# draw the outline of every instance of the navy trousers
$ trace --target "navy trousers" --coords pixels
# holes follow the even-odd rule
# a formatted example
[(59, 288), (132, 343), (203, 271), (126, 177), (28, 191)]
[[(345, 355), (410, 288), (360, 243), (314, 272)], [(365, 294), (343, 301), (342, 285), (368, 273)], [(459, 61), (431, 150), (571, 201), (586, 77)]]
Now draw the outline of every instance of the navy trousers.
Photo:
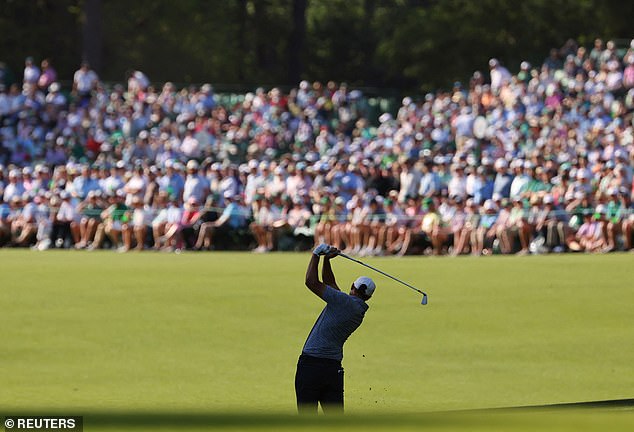
[(329, 359), (310, 356), (302, 354), (298, 361), (295, 379), (295, 386), (298, 410), (299, 413), (316, 414), (318, 410), (318, 403), (321, 404), (324, 413), (339, 413), (343, 412), (344, 372), (340, 361)]

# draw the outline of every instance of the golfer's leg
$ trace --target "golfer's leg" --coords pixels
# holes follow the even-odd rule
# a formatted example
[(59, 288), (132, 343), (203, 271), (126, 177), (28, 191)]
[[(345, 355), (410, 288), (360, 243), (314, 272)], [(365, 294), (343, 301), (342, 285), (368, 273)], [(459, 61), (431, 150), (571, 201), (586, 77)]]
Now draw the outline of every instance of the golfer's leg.
[(322, 392), (321, 401), (322, 408), (325, 414), (343, 413), (344, 409), (344, 369), (341, 367), (330, 367), (326, 378), (327, 382), (327, 386), (324, 392)]
[(318, 369), (309, 365), (301, 364), (301, 360), (298, 364), (295, 379), (295, 386), (298, 414), (317, 414), (320, 389), (320, 378), (318, 373)]

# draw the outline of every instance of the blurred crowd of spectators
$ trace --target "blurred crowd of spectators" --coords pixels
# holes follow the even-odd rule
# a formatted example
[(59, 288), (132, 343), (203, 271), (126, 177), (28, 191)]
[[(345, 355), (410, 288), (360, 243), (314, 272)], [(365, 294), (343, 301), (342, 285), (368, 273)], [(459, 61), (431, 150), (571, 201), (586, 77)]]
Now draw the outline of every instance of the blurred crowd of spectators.
[(55, 247), (177, 250), (251, 247), (254, 251), (287, 250), (324, 242), (358, 255), (422, 253), (451, 254), (534, 253), (572, 251), (603, 252), (632, 249), (634, 140), (634, 44), (620, 49), (611, 41), (596, 40), (590, 49), (569, 41), (560, 49), (554, 49), (540, 66), (522, 62), (516, 75), (495, 59), (489, 60), (489, 73), (475, 72), (466, 84), (456, 83), (451, 90), (404, 98), (397, 113), (383, 113), (377, 120), (368, 118), (367, 97), (343, 83), (302, 82), (290, 91), (257, 89), (228, 104), (221, 102), (210, 84), (177, 88), (170, 82), (156, 88), (142, 71), (130, 71), (126, 85), (105, 86), (86, 62), (75, 72), (71, 89), (61, 87), (50, 60), (26, 59), (22, 83), (7, 83), (7, 68), (0, 64), (0, 245), (46, 249)]

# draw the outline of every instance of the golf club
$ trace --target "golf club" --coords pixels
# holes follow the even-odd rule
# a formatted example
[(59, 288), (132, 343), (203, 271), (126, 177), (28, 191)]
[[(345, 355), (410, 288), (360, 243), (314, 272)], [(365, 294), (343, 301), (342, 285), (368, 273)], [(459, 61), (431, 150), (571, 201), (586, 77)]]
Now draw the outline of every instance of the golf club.
[(427, 294), (420, 290), (407, 283), (400, 280), (376, 268), (364, 263), (361, 261), (351, 257), (339, 251), (338, 255), (343, 257), (347, 259), (362, 265), (381, 274), (398, 282), (419, 293), (423, 295), (421, 303), (423, 305), (427, 305)]

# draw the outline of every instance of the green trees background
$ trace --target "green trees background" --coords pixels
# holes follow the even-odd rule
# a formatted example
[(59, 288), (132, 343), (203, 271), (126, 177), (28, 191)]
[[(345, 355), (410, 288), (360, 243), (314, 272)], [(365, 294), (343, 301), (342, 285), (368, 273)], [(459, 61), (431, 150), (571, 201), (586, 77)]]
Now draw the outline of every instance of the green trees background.
[(570, 37), (587, 46), (597, 37), (628, 40), (634, 37), (634, 3), (615, 0), (209, 0), (0, 0), (0, 60), (10, 66), (19, 79), (27, 54), (39, 59), (50, 56), (61, 77), (69, 78), (83, 58), (87, 58), (104, 80), (122, 81), (128, 69), (141, 69), (154, 81), (211, 82), (221, 87), (238, 89), (259, 84), (272, 85), (296, 84), (299, 79), (348, 81), (352, 85), (413, 90), (446, 87), (456, 80), (464, 80), (475, 70), (486, 70), (488, 57), (498, 57), (514, 72), (522, 60), (541, 63), (551, 47), (560, 47)]

